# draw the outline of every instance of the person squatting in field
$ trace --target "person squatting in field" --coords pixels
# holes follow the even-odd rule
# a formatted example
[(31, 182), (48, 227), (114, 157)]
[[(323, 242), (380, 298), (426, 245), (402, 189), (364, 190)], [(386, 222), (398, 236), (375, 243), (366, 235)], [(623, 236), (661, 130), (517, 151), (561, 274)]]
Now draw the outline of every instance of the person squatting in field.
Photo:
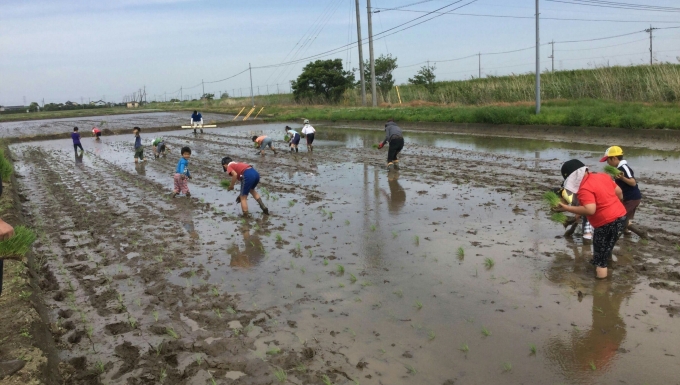
[(393, 166), (398, 169), (399, 167), (399, 160), (397, 156), (404, 146), (404, 140), (402, 131), (396, 124), (393, 119), (389, 119), (385, 125), (386, 136), (384, 141), (380, 143), (378, 148), (381, 149), (385, 144), (389, 143), (388, 157), (387, 162), (387, 169), (390, 170)]
[(134, 161), (135, 163), (144, 161), (144, 147), (143, 149), (140, 133), (141, 129), (138, 127), (134, 127), (133, 132), (135, 137), (134, 152)]
[(262, 135), (264, 136), (252, 136), (251, 140), (259, 145), (259, 150), (261, 155), (265, 155), (265, 148), (268, 147), (276, 154), (276, 151), (273, 147), (273, 139), (267, 136)]
[(229, 157), (225, 157), (221, 159), (222, 169), (231, 176), (230, 184), (227, 190), (232, 191), (237, 181), (241, 181), (241, 190), (236, 202), (240, 202), (244, 218), (245, 217), (249, 217), (247, 199), (249, 192), (257, 202), (265, 215), (269, 215), (269, 210), (264, 204), (260, 195), (255, 189), (259, 183), (260, 179), (259, 173), (250, 165), (246, 163), (235, 162)]
[(92, 132), (92, 134), (95, 138), (95, 140), (100, 140), (102, 133), (100, 129), (96, 127), (93, 127)]
[(73, 143), (73, 147), (77, 155), (78, 149), (78, 148), (83, 152), (85, 151), (84, 150), (80, 141), (81, 136), (80, 135), (78, 127), (74, 127), (71, 135)]
[(630, 223), (634, 218), (637, 208), (641, 202), (642, 196), (633, 170), (623, 157), (624, 154), (622, 148), (617, 146), (612, 146), (606, 150), (605, 154), (600, 160), (600, 162), (606, 162), (610, 166), (615, 167), (621, 172), (614, 177), (615, 182), (623, 192), (623, 204), (626, 210), (626, 226), (624, 231), (627, 235), (632, 230), (642, 237), (644, 237), (644, 232), (631, 226)]
[(188, 179), (192, 179), (189, 169), (189, 160), (191, 156), (191, 149), (188, 147), (182, 147), (181, 152), (181, 157), (178, 163), (176, 168), (176, 172), (174, 176), (174, 188), (172, 197), (174, 198), (179, 194), (184, 194), (188, 197), (192, 197), (191, 196), (188, 185)]
[(293, 152), (293, 149), (297, 154), (298, 150), (298, 146), (300, 141), (301, 135), (298, 133), (290, 127), (286, 125), (285, 130), (286, 132), (289, 137), (289, 140), (288, 140), (290, 148), (290, 152)]
[(152, 141), (152, 145), (154, 149), (154, 157), (158, 159), (161, 155), (165, 155), (166, 151), (166, 146), (163, 138), (159, 137), (160, 138), (155, 138), (153, 142)]
[(307, 146), (307, 148), (309, 152), (313, 152), (313, 144), (316, 130), (312, 125), (311, 127), (309, 120), (305, 119), (304, 121), (304, 125), (301, 131), (302, 134), (305, 135)]
[(555, 211), (566, 211), (574, 214), (587, 216), (588, 220), (594, 228), (593, 241), (593, 259), (589, 262), (595, 266), (597, 278), (606, 278), (608, 265), (611, 258), (613, 249), (624, 229), (626, 221), (626, 210), (622, 203), (623, 197), (622, 189), (614, 183), (609, 175), (598, 173), (591, 173), (581, 161), (574, 159), (563, 163), (561, 173), (564, 179), (564, 188), (569, 192), (577, 195), (580, 206), (572, 206), (561, 202)]

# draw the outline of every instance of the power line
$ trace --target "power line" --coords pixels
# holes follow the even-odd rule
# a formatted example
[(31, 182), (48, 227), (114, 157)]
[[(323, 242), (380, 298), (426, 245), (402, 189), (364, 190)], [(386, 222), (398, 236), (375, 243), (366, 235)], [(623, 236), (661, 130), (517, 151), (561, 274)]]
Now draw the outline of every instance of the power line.
[[(661, 23), (666, 24), (677, 24), (678, 21), (643, 20), (629, 20), (607, 19), (593, 19), (571, 18), (547, 17), (541, 17), (541, 20), (570, 21), (601, 22), (639, 23), (643, 22), (646, 23), (653, 23), (657, 24)], [(454, 12), (448, 11), (450, 12), (439, 12), (440, 14), (479, 17), (503, 18), (510, 19), (534, 19), (534, 16), (499, 15), (487, 14), (463, 13)], [(427, 13), (428, 11), (391, 8), (376, 8), (375, 13), (394, 10), (402, 12), (421, 13)]]
[(647, 41), (648, 39), (646, 38), (642, 38), (644, 39), (640, 39), (624, 43), (622, 43), (614, 45), (604, 46), (589, 48), (572, 49), (564, 50), (556, 50), (554, 51), (561, 52), (582, 51), (599, 49), (615, 47), (634, 43), (642, 41)]
[(616, 2), (597, 0), (546, 0), (550, 2), (571, 4), (605, 8), (636, 10), (672, 13), (676, 12), (680, 12), (680, 8), (660, 6), (637, 4)]

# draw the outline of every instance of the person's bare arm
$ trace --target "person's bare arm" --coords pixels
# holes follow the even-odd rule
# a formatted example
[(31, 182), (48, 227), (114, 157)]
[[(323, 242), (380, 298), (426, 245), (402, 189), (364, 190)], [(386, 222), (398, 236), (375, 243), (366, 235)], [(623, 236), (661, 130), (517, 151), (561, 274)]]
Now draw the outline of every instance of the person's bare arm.
[(5, 222), (0, 219), (0, 240), (4, 241), (5, 240), (9, 239), (15, 235), (14, 230), (12, 226)]
[(230, 191), (234, 190), (234, 187), (238, 179), (237, 173), (234, 171), (233, 170), (230, 174), (232, 178), (231, 181), (228, 191)]
[(617, 196), (620, 201), (623, 201), (623, 196), (621, 188), (618, 186), (616, 186), (615, 191), (616, 196)]
[(619, 173), (615, 178), (619, 180), (621, 180), (625, 183), (630, 186), (635, 186), (637, 183), (635, 179), (636, 178), (627, 178), (625, 175), (625, 173)]
[(596, 210), (596, 203), (587, 204), (582, 206), (571, 206), (561, 203), (555, 211), (564, 211), (572, 213), (577, 215), (581, 215), (590, 216), (594, 214)]

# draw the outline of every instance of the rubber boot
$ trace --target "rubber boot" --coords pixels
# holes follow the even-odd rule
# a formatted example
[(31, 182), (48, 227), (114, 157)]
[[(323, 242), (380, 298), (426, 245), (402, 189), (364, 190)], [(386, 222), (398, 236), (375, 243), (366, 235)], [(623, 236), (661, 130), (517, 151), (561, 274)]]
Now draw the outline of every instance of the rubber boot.
[(263, 202), (261, 196), (257, 201), (264, 214), (269, 215), (269, 211), (268, 209)]
[(203, 129), (200, 129), (200, 132), (203, 133)]
[(25, 366), (25, 362), (22, 360), (12, 360), (0, 362), (0, 379), (10, 376), (20, 370)]
[(189, 192), (187, 192), (186, 195), (187, 198), (190, 198), (191, 197), (191, 193)]
[(298, 153), (298, 149), (296, 146), (295, 151), (297, 153)]
[(193, 133), (196, 134), (197, 134), (197, 130), (195, 129), (193, 129)]

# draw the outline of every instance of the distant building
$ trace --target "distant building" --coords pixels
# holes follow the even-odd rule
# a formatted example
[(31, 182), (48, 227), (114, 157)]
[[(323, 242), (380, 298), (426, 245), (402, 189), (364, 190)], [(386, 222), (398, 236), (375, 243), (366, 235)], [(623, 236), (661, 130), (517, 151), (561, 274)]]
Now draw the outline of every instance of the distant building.
[(25, 106), (0, 106), (0, 112), (13, 112), (26, 110), (29, 109)]
[(137, 108), (139, 107), (139, 103), (137, 102), (127, 102), (127, 108)]
[(80, 105), (76, 102), (66, 101), (68, 102), (64, 103), (64, 106), (71, 107), (79, 106)]

